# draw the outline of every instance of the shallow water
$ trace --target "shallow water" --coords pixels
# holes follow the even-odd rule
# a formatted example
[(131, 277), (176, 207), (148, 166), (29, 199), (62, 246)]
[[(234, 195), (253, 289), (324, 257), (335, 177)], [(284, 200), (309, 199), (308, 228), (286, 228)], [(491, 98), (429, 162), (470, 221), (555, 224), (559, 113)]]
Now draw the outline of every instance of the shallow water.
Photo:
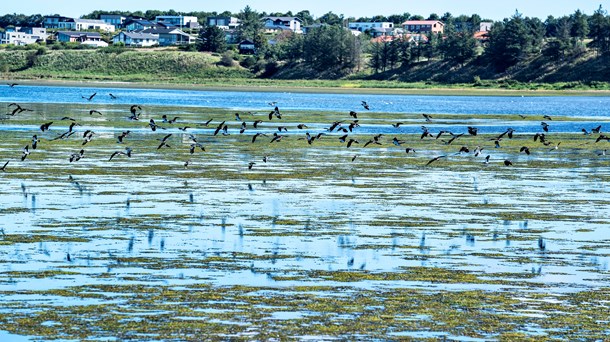
[[(333, 315), (332, 320), (365, 315), (366, 309), (319, 311), (274, 303), (288, 297), (311, 296), (318, 302), (346, 292), (358, 297), (372, 290), (381, 303), (395, 291), (416, 291), (416, 295), (461, 295), (476, 290), (487, 296), (498, 294), (508, 299), (525, 298), (519, 312), (532, 326), (502, 328), (503, 332), (560, 337), (565, 332), (533, 327), (546, 319), (538, 310), (540, 296), (557, 297), (555, 311), (568, 303), (564, 297), (608, 289), (610, 252), (607, 230), (610, 218), (607, 201), (610, 159), (594, 154), (608, 143), (594, 143), (595, 136), (563, 134), (561, 149), (533, 145), (531, 135), (540, 122), (522, 124), (511, 119), (467, 122), (457, 116), (454, 122), (427, 124), (434, 132), (445, 129), (461, 132), (470, 124), (480, 127), (482, 136), (461, 138), (464, 144), (484, 146), (492, 157), (488, 166), (481, 156), (454, 153), (453, 148), (436, 139), (422, 140), (416, 135), (424, 120), (416, 116), (407, 117), (414, 123), (397, 129), (373, 117), (353, 135), (363, 142), (372, 134), (384, 133), (383, 146), (347, 148), (331, 135), (310, 145), (296, 139), (305, 133), (292, 127), (284, 142), (270, 144), (272, 127), (257, 129), (270, 135), (252, 145), (250, 129), (245, 135), (212, 136), (212, 127), (190, 129), (206, 146), (206, 152), (188, 153), (188, 135), (166, 124), (167, 130), (154, 132), (145, 127), (149, 118), (180, 111), (183, 122), (199, 122), (210, 116), (156, 102), (155, 112), (136, 124), (124, 118), (129, 106), (107, 105), (102, 121), (81, 110), (83, 105), (65, 105), (65, 111), (79, 120), (78, 133), (90, 128), (99, 134), (85, 148), (84, 159), (70, 164), (66, 158), (83, 147), (81, 137), (49, 141), (67, 126), (60, 122), (48, 133), (38, 130), (39, 114), (57, 120), (56, 105), (1, 122), (0, 160), (11, 160), (6, 172), (0, 173), (0, 302), (16, 310), (2, 321), (14, 333), (18, 316), (48, 320), (53, 310), (64, 310), (69, 320), (79, 310), (109, 306), (139, 316), (172, 316), (183, 322), (208, 320), (224, 336), (229, 326), (239, 326), (236, 336), (264, 336), (250, 330), (265, 320), (273, 321), (278, 331)], [(138, 303), (138, 292), (116, 293), (104, 288), (165, 289), (174, 293), (187, 293), (202, 285), (238, 298), (255, 292), (264, 319), (238, 310), (221, 310), (215, 301), (204, 307), (181, 302), (193, 310), (177, 313), (174, 308)], [(460, 331), (471, 323), (459, 322), (457, 328), (396, 329), (389, 321), (360, 337), (495, 339), (498, 333)], [(125, 103), (180, 97), (190, 106), (201, 105), (202, 98), (234, 97), (234, 93), (111, 89)], [(566, 117), (559, 116), (550, 137), (583, 125), (593, 127), (604, 121), (569, 121), (576, 116), (596, 116), (597, 102), (586, 98), (591, 107)], [(339, 118), (334, 114), (321, 114), (314, 122), (307, 116), (292, 120), (309, 124), (316, 133)], [(489, 134), (503, 132), (508, 127), (519, 127), (515, 137), (496, 150)], [(59, 92), (76, 96), (83, 88), (49, 88), (49, 94), (36, 87), (21, 87), (22, 91), (39, 92), (43, 98)], [(35, 132), (43, 139), (24, 162), (20, 160), (21, 150)], [(409, 155), (390, 142), (394, 135), (406, 140), (404, 146), (416, 146), (417, 154)], [(107, 160), (112, 151), (123, 150), (125, 145), (134, 147), (133, 156)], [(288, 333), (301, 339), (329, 336), (348, 337), (340, 333), (326, 334), (321, 327), (318, 334)], [(61, 332), (68, 338), (76, 338), (62, 324), (45, 324), (51, 334)], [(100, 326), (85, 337), (102, 338), (117, 335)], [(157, 150), (158, 138), (170, 133), (171, 148)], [(341, 100), (359, 105), (355, 97), (340, 95), (333, 110), (342, 111)], [(129, 128), (132, 132), (124, 144), (116, 144), (116, 135)], [(215, 113), (214, 127), (221, 120), (232, 120), (232, 113)], [(152, 327), (138, 338), (162, 339)], [(532, 145), (533, 155), (519, 154), (520, 145)], [(285, 94), (263, 93), (269, 98), (283, 102)], [(427, 167), (429, 159), (444, 153), (447, 157)], [(552, 109), (568, 99), (548, 98)], [(45, 335), (33, 327), (22, 335)], [(228, 304), (249, 307), (251, 303), (229, 300)], [(515, 163), (511, 169), (501, 164), (507, 157)], [(415, 321), (430, 321), (423, 310)], [(469, 102), (469, 98), (456, 98), (442, 101)], [(414, 96), (403, 103), (424, 101)], [(193, 162), (187, 169), (182, 165), (187, 158)], [(511, 311), (499, 303), (498, 312)], [(391, 98), (395, 105), (404, 97)], [(390, 314), (397, 323), (403, 318)]]

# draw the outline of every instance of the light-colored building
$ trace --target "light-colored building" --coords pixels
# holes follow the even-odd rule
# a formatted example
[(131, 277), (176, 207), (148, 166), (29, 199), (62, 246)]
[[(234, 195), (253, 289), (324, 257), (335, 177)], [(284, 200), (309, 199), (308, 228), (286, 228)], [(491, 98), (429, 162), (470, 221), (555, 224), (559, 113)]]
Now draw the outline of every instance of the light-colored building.
[(193, 44), (196, 40), (196, 37), (190, 35), (177, 28), (154, 28), (145, 30), (139, 32), (151, 34), (158, 35), (159, 39), (158, 45), (162, 46), (179, 45)]
[(115, 32), (115, 26), (111, 24), (107, 24), (104, 20), (84, 19), (74, 19), (75, 23), (75, 30), (79, 31), (90, 30), (99, 30), (107, 32)]
[(43, 21), (43, 27), (49, 29), (62, 29), (71, 30), (75, 29), (75, 23), (73, 18), (66, 17), (62, 16), (46, 16)]
[(222, 16), (219, 16), (215, 17), (207, 17), (206, 21), (207, 25), (208, 26), (212, 27), (213, 26), (217, 26), (222, 29), (225, 30), (229, 30), (237, 28), (241, 23), (241, 20), (235, 17)]
[(0, 32), (0, 44), (9, 44), (21, 46), (45, 41), (48, 36), (45, 28), (31, 27), (16, 27), (14, 28), (9, 28), (4, 32)]
[(348, 24), (348, 28), (352, 30), (357, 30), (361, 32), (366, 32), (364, 31), (370, 30), (374, 28), (381, 28), (383, 29), (394, 28), (394, 24), (391, 22), (351, 22), (349, 23)]
[(148, 47), (160, 44), (159, 43), (159, 36), (160, 35), (156, 34), (137, 32), (121, 32), (113, 37), (113, 44), (122, 43), (126, 46), (137, 47)]
[(114, 28), (119, 28), (123, 26), (124, 22), (126, 21), (126, 17), (120, 15), (116, 15), (102, 14), (99, 19), (110, 25), (114, 25), (116, 27)]
[(441, 21), (431, 20), (409, 20), (402, 23), (401, 25), (406, 32), (413, 33), (444, 33), (444, 25)]
[(189, 26), (189, 23), (198, 23), (198, 18), (194, 16), (156, 16), (155, 21), (159, 23), (160, 22), (168, 23), (175, 26), (180, 27), (180, 28)]
[(493, 25), (493, 22), (481, 22), (479, 25), (479, 32), (486, 32), (490, 31)]
[(264, 22), (264, 28), (267, 32), (276, 31), (282, 31), (287, 29), (292, 31), (296, 33), (302, 33), (301, 24), (302, 20), (297, 17), (277, 17), (269, 16), (262, 19)]

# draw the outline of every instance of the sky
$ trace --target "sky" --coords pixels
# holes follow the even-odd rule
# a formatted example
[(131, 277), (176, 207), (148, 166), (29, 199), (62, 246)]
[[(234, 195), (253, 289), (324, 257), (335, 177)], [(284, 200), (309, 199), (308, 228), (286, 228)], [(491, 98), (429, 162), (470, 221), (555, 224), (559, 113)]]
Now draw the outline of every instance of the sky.
[(251, 0), (211, 1), (182, 0), (174, 2), (165, 0), (67, 0), (27, 0), (25, 1), (5, 1), (0, 8), (0, 15), (8, 13), (27, 14), (58, 14), (70, 17), (78, 17), (96, 10), (122, 10), (131, 11), (152, 9), (165, 10), (173, 9), (180, 12), (198, 11), (217, 12), (229, 11), (237, 13), (248, 5), (254, 10), (266, 13), (309, 10), (315, 19), (330, 11), (336, 14), (342, 14), (346, 17), (370, 17), (376, 15), (385, 15), (408, 13), (421, 15), (425, 17), (432, 13), (440, 15), (449, 12), (455, 16), (462, 14), (470, 15), (476, 13), (485, 19), (499, 20), (512, 16), (516, 9), (525, 16), (541, 18), (543, 21), (549, 14), (556, 17), (570, 14), (578, 9), (587, 14), (592, 14), (601, 4), (606, 10), (610, 10), (610, 0), (523, 0), (505, 1), (483, 0), (435, 0), (431, 1), (397, 0), (374, 1), (368, 0), (317, 0), (299, 1)]

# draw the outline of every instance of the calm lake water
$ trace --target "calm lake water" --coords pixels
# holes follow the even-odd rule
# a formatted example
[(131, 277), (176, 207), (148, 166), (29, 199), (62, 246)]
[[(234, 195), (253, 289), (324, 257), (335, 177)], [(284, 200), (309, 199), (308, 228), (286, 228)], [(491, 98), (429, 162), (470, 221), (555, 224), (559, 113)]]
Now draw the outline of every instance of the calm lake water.
[[(198, 107), (207, 107), (243, 110), (269, 109), (269, 102), (276, 102), (282, 109), (324, 110), (341, 111), (364, 110), (359, 104), (363, 99), (368, 102), (373, 112), (412, 113), (480, 114), (525, 114), (556, 115), (574, 117), (600, 117), (609, 115), (610, 97), (565, 96), (549, 97), (475, 96), (394, 95), (350, 94), (335, 94), (241, 91), (204, 91), (168, 89), (100, 88), (80, 87), (36, 86), (17, 86), (13, 88), (0, 87), (0, 102), (37, 103), (87, 103), (82, 97), (97, 93), (91, 104), (102, 104), (106, 103)], [(116, 95), (116, 99), (110, 98), (109, 93)]]

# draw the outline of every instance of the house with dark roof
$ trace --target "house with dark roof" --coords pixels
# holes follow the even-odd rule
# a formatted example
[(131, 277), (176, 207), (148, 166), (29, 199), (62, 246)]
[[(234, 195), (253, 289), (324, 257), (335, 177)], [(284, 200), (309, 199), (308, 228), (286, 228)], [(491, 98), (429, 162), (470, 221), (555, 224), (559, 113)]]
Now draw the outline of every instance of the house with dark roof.
[(68, 31), (58, 31), (56, 35), (57, 42), (72, 43), (79, 43), (84, 45), (88, 45), (96, 47), (107, 47), (109, 44), (102, 40), (102, 36), (97, 32), (90, 32)]
[(241, 24), (241, 20), (235, 17), (223, 16), (211, 16), (206, 18), (206, 23), (208, 27), (217, 26), (224, 30), (229, 30), (237, 28)]
[(256, 50), (254, 42), (250, 40), (242, 40), (238, 45), (239, 53), (242, 54), (255, 54)]
[(413, 33), (444, 33), (444, 25), (441, 21), (433, 20), (409, 20), (402, 23), (401, 25), (406, 32)]
[(147, 20), (143, 19), (138, 19), (133, 18), (126, 20), (124, 24), (124, 28), (128, 31), (136, 31), (150, 29), (156, 27), (156, 24)]
[(127, 32), (123, 31), (113, 37), (113, 44), (123, 43), (125, 46), (136, 47), (148, 47), (152, 46), (159, 45), (159, 35), (155, 34), (138, 32)]
[(159, 46), (181, 45), (192, 44), (196, 42), (196, 37), (190, 35), (177, 28), (153, 28), (140, 31), (138, 32), (151, 34), (158, 35), (159, 39)]
[(117, 28), (122, 28), (124, 23), (125, 22), (127, 18), (121, 15), (120, 15), (101, 14), (99, 19), (110, 25), (114, 25), (116, 29)]
[(68, 29), (70, 30), (75, 29), (75, 22), (73, 18), (61, 16), (45, 16), (43, 22), (43, 27), (49, 29)]
[(264, 28), (266, 32), (276, 32), (286, 30), (290, 30), (296, 33), (302, 33), (301, 24), (302, 20), (297, 17), (279, 17), (270, 16), (262, 18), (264, 24)]

